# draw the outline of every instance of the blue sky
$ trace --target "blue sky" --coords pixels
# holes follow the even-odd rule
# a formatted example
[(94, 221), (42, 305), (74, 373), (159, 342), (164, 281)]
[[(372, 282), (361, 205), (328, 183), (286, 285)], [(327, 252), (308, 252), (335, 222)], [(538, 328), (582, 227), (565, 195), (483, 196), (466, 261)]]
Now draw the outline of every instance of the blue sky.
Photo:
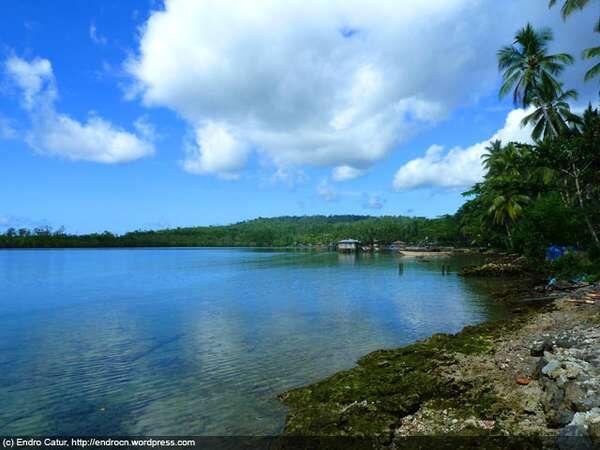
[[(195, 225), (223, 224), (260, 216), (319, 214), (430, 215), (453, 213), (462, 203), (460, 192), (481, 176), (479, 157), (486, 142), (493, 137), (526, 141), (528, 132), (517, 126), (523, 113), (496, 96), (499, 80), (495, 65), (495, 50), (510, 42), (515, 31), (529, 20), (536, 26), (551, 26), (556, 35), (552, 49), (578, 54), (593, 43), (594, 4), (563, 23), (557, 10), (548, 10), (544, 2), (465, 0), (415, 2), (402, 10), (395, 1), (300, 2), (154, 1), (106, 1), (98, 2), (6, 0), (0, 23), (0, 230), (9, 226), (64, 225), (69, 232), (113, 231)], [(580, 90), (580, 105), (593, 98), (598, 86), (581, 83), (586, 64), (579, 62), (564, 74), (566, 85)]]

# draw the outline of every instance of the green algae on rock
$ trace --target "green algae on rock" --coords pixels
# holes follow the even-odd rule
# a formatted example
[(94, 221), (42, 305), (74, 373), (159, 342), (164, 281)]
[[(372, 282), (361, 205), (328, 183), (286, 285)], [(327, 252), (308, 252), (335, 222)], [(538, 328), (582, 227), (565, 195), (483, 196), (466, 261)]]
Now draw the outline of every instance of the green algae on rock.
[[(398, 349), (376, 351), (360, 359), (356, 367), (336, 374), (312, 385), (292, 390), (280, 395), (280, 399), (291, 409), (286, 421), (284, 433), (288, 435), (321, 436), (331, 435), (366, 436), (377, 439), (382, 443), (390, 442), (403, 417), (414, 413), (426, 402), (432, 402), (443, 408), (453, 405), (466, 408), (468, 414), (473, 414), (482, 419), (490, 419), (502, 413), (505, 408), (501, 400), (497, 398), (483, 386), (474, 386), (472, 381), (464, 381), (459, 378), (449, 379), (444, 370), (456, 363), (457, 358), (466, 355), (486, 354), (490, 351), (497, 336), (510, 329), (517, 328), (526, 319), (524, 315), (519, 318), (467, 327), (457, 335), (437, 334), (429, 338)], [(456, 405), (458, 397), (463, 405)]]

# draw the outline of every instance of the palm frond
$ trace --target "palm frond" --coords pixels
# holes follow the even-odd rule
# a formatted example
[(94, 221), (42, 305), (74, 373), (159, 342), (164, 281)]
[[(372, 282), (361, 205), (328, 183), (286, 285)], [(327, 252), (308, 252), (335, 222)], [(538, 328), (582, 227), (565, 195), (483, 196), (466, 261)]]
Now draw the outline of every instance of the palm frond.
[(588, 59), (596, 57), (600, 57), (600, 46), (596, 47), (593, 47), (586, 49), (582, 52), (582, 56), (584, 59)]
[[(561, 15), (564, 20), (574, 12), (582, 9), (589, 3), (589, 0), (566, 0), (561, 8)], [(556, 4), (556, 0), (549, 0), (549, 8), (551, 8)]]
[(600, 63), (597, 63), (591, 68), (586, 72), (584, 77), (585, 81), (589, 81), (596, 77), (600, 76)]

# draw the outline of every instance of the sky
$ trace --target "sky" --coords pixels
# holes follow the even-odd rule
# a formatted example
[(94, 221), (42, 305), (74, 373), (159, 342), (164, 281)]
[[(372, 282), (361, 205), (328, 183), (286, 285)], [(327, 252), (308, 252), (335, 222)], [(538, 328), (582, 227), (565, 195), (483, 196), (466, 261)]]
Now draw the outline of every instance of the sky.
[(483, 176), (480, 157), (490, 139), (527, 142), (530, 133), (519, 124), (526, 113), (498, 95), (497, 49), (512, 42), (515, 32), (529, 21), (536, 27), (549, 26), (555, 32), (551, 52), (569, 52), (579, 59), (562, 77), (567, 87), (579, 90), (578, 108), (597, 99), (597, 85), (581, 81), (588, 64), (578, 58), (582, 49), (597, 44), (592, 25), (600, 13), (598, 1), (563, 22), (558, 9), (549, 10), (544, 0), (440, 0), (422, 1), (298, 0), (128, 0), (78, 1), (4, 0), (0, 17), (0, 231), (9, 227), (64, 226), (71, 233), (225, 224), (258, 217), (323, 214), (413, 215), (432, 217), (455, 212), (465, 199), (460, 194)]

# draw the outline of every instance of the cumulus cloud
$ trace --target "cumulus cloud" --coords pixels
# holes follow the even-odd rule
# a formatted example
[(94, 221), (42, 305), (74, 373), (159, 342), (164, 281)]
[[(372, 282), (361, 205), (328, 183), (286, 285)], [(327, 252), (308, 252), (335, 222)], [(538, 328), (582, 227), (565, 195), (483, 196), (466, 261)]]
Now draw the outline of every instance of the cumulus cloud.
[[(16, 57), (10, 57), (5, 64), (6, 71), (11, 79), (22, 90), (22, 106), (29, 113), (32, 123), (32, 127), (26, 138), (27, 142), (33, 149), (42, 154), (58, 156), (75, 161), (79, 160), (103, 163), (117, 163), (135, 160), (154, 153), (154, 147), (147, 135), (128, 132), (92, 113), (85, 122), (80, 122), (67, 115), (57, 112), (55, 108), (58, 92), (50, 60), (38, 58), (29, 61)], [(138, 129), (145, 127), (148, 132), (148, 124), (139, 122)]]
[(317, 186), (317, 196), (327, 201), (332, 201), (337, 200), (338, 196), (337, 192), (331, 185), (327, 179), (323, 179)]
[(363, 194), (363, 208), (367, 209), (371, 209), (378, 210), (383, 208), (385, 201), (380, 195), (371, 194), (373, 195)]
[(306, 182), (310, 177), (301, 169), (290, 167), (279, 167), (272, 175), (269, 179), (270, 184), (282, 184), (286, 186), (291, 189)]
[(396, 190), (403, 191), (426, 187), (459, 188), (467, 187), (481, 180), (484, 174), (481, 158), (489, 141), (500, 140), (504, 143), (513, 142), (531, 143), (531, 127), (521, 127), (521, 120), (529, 113), (521, 109), (515, 109), (508, 114), (503, 128), (497, 131), (490, 139), (477, 143), (465, 148), (455, 147), (446, 152), (443, 146), (433, 145), (427, 149), (424, 156), (410, 161), (405, 164), (396, 172), (393, 185)]
[[(417, 2), (409, 8), (398, 8), (396, 1), (381, 0), (374, 6), (358, 0), (323, 2), (281, 1), (269, 0), (251, 4), (228, 1), (167, 0), (162, 10), (153, 12), (143, 30), (137, 56), (128, 61), (127, 68), (137, 82), (135, 89), (147, 105), (167, 106), (182, 116), (201, 134), (217, 126), (230, 137), (223, 152), (220, 146), (198, 146), (197, 151), (190, 154), (185, 168), (195, 173), (236, 173), (243, 167), (250, 148), (257, 149), (279, 165), (325, 165), (348, 167), (336, 170), (334, 179), (348, 179), (360, 175), (360, 171), (387, 154), (394, 145), (422, 127), (440, 120), (465, 92), (481, 86), (476, 80), (489, 78), (490, 66), (481, 63), (475, 51), (481, 44), (474, 42), (461, 13), (473, 3), (469, 0)], [(427, 40), (415, 46), (415, 34)], [(435, 80), (444, 72), (443, 81)]]
[(364, 170), (358, 169), (347, 165), (344, 165), (333, 168), (332, 175), (333, 180), (338, 181), (344, 181), (354, 179), (361, 176), (364, 172)]
[[(163, 7), (151, 13), (140, 34), (139, 49), (125, 64), (134, 81), (127, 93), (140, 96), (147, 106), (166, 106), (185, 119), (198, 135), (213, 134), (218, 127), (221, 145), (203, 145), (198, 138), (183, 167), (194, 173), (238, 176), (252, 151), (258, 151), (277, 166), (312, 165), (366, 169), (416, 132), (444, 118), (455, 107), (469, 102), (497, 88), (496, 50), (510, 41), (526, 16), (537, 25), (554, 25), (562, 51), (579, 52), (592, 37), (593, 18), (575, 17), (563, 24), (557, 11), (549, 11), (545, 2), (456, 0), (411, 1), (399, 8), (397, 0), (335, 0), (318, 2), (299, 0), (263, 0), (251, 3), (232, 0), (165, 0)], [(344, 169), (333, 174), (333, 179), (344, 179)]]
[(196, 129), (195, 142), (188, 150), (186, 158), (183, 163), (183, 167), (188, 173), (199, 174), (215, 173), (226, 179), (236, 179), (240, 177), (237, 171), (242, 168), (245, 164), (248, 152), (248, 148), (246, 144), (240, 140), (230, 131), (226, 125), (212, 122), (209, 122)]
[(53, 73), (51, 64), (49, 60), (45, 59), (36, 58), (29, 62), (20, 58), (12, 57), (6, 61), (6, 70), (16, 84), (22, 91), (22, 106), (29, 111), (41, 101), (45, 103), (51, 103), (56, 99), (57, 95)]

